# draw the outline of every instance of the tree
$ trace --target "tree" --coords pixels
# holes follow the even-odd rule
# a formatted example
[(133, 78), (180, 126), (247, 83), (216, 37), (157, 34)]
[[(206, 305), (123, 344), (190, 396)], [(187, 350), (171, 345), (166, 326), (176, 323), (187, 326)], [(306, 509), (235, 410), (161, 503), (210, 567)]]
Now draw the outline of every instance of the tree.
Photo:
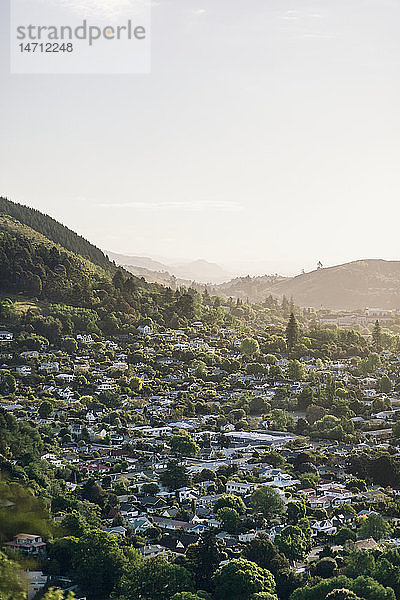
[(134, 376), (130, 379), (129, 384), (129, 386), (131, 390), (137, 393), (140, 392), (143, 386), (143, 380), (140, 378), (136, 376)]
[(293, 350), (294, 346), (298, 343), (299, 335), (299, 329), (297, 321), (293, 312), (291, 312), (289, 320), (286, 329), (286, 337), (287, 349), (289, 353)]
[(117, 595), (118, 600), (131, 600), (135, 599), (152, 600), (168, 600), (173, 596), (181, 592), (194, 592), (194, 584), (192, 576), (187, 569), (181, 566), (170, 563), (162, 557), (156, 557), (150, 559), (142, 560), (129, 569), (122, 579)]
[(240, 521), (239, 515), (235, 509), (226, 507), (222, 507), (217, 512), (217, 517), (221, 524), (221, 528), (229, 533), (233, 534), (237, 533), (239, 527)]
[(61, 344), (62, 349), (68, 354), (70, 355), (74, 355), (77, 353), (78, 347), (77, 341), (73, 338), (63, 338)]
[(160, 479), (161, 483), (167, 487), (171, 490), (175, 490), (189, 485), (190, 481), (187, 469), (184, 465), (179, 464), (179, 461), (173, 460), (168, 463), (166, 470), (161, 474)]
[(279, 572), (289, 567), (289, 561), (281, 554), (279, 552), (266, 533), (260, 533), (246, 545), (243, 551), (243, 557), (252, 562), (256, 563), (262, 568), (267, 569), (275, 575)]
[(339, 529), (335, 535), (335, 541), (337, 545), (342, 545), (342, 546), (348, 541), (356, 541), (356, 535), (354, 531), (347, 527), (343, 527)]
[(216, 571), (213, 577), (215, 589), (215, 596), (216, 600), (250, 600), (251, 596), (258, 592), (275, 592), (275, 582), (271, 573), (267, 570), (260, 567), (254, 563), (242, 558), (238, 559), (234, 559)]
[(48, 592), (46, 592), (42, 598), (42, 600), (74, 600), (75, 596), (73, 592), (69, 592), (66, 597), (63, 591), (63, 590), (51, 588)]
[(146, 483), (141, 486), (141, 492), (144, 494), (150, 495), (154, 495), (158, 493), (159, 491), (159, 486), (154, 482), (150, 482), (152, 483)]
[(241, 497), (237, 496), (233, 494), (222, 494), (215, 503), (214, 508), (215, 513), (220, 509), (226, 507), (231, 508), (236, 510), (238, 514), (242, 514), (246, 511), (246, 507)]
[(379, 392), (384, 394), (388, 394), (392, 391), (393, 387), (391, 380), (387, 375), (383, 375), (378, 381), (378, 390)]
[(46, 400), (41, 403), (41, 404), (39, 408), (39, 414), (40, 418), (45, 419), (49, 418), (53, 413), (53, 407), (51, 403)]
[(179, 433), (173, 435), (170, 442), (171, 452), (174, 454), (182, 456), (193, 457), (198, 453), (200, 449), (198, 445), (194, 441), (189, 433), (183, 430), (179, 430)]
[(398, 439), (399, 437), (400, 439), (400, 420), (397, 420), (392, 427), (392, 432), (394, 437)]
[(320, 560), (316, 562), (314, 569), (314, 573), (317, 577), (328, 578), (332, 577), (334, 573), (337, 568), (337, 563), (333, 558), (329, 557), (325, 557)]
[(347, 589), (343, 588), (339, 589), (332, 590), (326, 597), (326, 600), (361, 600), (355, 593)]
[(26, 596), (25, 588), (20, 568), (18, 564), (9, 558), (2, 552), (0, 552), (0, 600), (25, 600)]
[(304, 502), (289, 502), (286, 507), (287, 517), (288, 524), (297, 525), (298, 521), (306, 516), (306, 507)]
[(255, 397), (250, 401), (249, 406), (249, 410), (251, 415), (260, 415), (269, 411), (270, 409), (270, 405), (266, 402), (264, 398), (260, 397)]
[(186, 556), (188, 567), (195, 577), (196, 583), (196, 589), (202, 589), (209, 590), (211, 586), (211, 580), (212, 576), (218, 567), (221, 561), (227, 558), (225, 551), (225, 545), (223, 541), (216, 538), (214, 533), (210, 531), (206, 531), (202, 535), (197, 544), (189, 545), (186, 552)]
[(378, 319), (376, 321), (373, 328), (372, 335), (373, 343), (377, 351), (381, 351), (382, 333), (381, 327)]
[(360, 527), (359, 536), (360, 534), (361, 539), (365, 539), (371, 537), (378, 541), (387, 536), (388, 536), (391, 531), (391, 528), (388, 522), (379, 514), (371, 513)]
[(240, 350), (245, 356), (250, 357), (254, 355), (259, 353), (259, 345), (257, 340), (253, 338), (246, 338), (244, 339), (243, 339), (240, 345)]
[[(395, 600), (395, 595), (393, 591), (390, 587), (385, 587), (373, 579), (369, 577), (360, 576), (355, 579), (350, 579), (345, 576), (338, 576), (333, 578), (324, 580), (314, 585), (308, 585), (300, 587), (294, 591), (289, 600), (326, 600), (330, 592), (344, 590), (355, 593), (356, 599), (350, 595), (348, 598), (344, 595), (344, 600), (358, 600), (358, 598), (365, 600)], [(328, 600), (336, 600), (335, 595)], [(343, 600), (339, 594), (338, 600)]]
[(287, 558), (295, 560), (304, 558), (307, 550), (307, 539), (305, 534), (300, 527), (296, 526), (288, 525), (282, 531), (275, 541), (275, 543), (279, 551), (283, 553)]
[(344, 564), (344, 572), (350, 577), (356, 577), (360, 575), (364, 575), (369, 576), (374, 572), (375, 566), (375, 561), (374, 557), (371, 553), (354, 549), (345, 557)]
[(267, 518), (282, 514), (284, 510), (284, 503), (277, 490), (270, 486), (265, 486), (265, 485), (256, 489), (252, 494), (250, 500), (251, 504)]
[[(116, 537), (100, 530), (92, 530), (87, 532), (79, 539), (75, 553), (72, 558), (72, 570), (75, 578), (85, 592), (89, 600), (102, 600), (108, 598), (115, 586), (120, 581), (126, 565), (126, 560), (123, 552), (119, 545)], [(136, 561), (140, 560), (135, 555)]]
[(92, 478), (91, 478), (86, 481), (82, 487), (81, 494), (82, 498), (89, 501), (102, 507), (104, 506), (105, 498), (105, 492), (97, 482)]
[(297, 360), (291, 360), (288, 365), (287, 370), (287, 374), (290, 380), (291, 379), (297, 381), (302, 381), (305, 377), (306, 373), (304, 365), (303, 365)]

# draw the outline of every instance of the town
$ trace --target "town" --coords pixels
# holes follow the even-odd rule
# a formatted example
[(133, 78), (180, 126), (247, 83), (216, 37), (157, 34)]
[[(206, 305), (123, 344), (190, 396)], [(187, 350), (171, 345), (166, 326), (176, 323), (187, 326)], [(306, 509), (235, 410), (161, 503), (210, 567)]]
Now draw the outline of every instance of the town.
[(388, 330), (388, 311), (370, 311), (370, 333), (367, 337), (351, 329), (338, 329), (337, 324), (304, 320), (306, 311), (284, 302), (281, 323), (241, 327), (194, 321), (175, 329), (162, 327), (148, 317), (124, 332), (105, 334), (83, 320), (79, 309), (58, 309), (63, 326), (55, 331), (55, 319), (17, 311), (18, 303), (6, 299), (1, 302), (0, 361), (0, 449), (1, 453), (0, 516), (4, 561), (20, 561), (28, 582), (28, 599), (43, 597), (48, 589), (86, 600), (131, 599), (162, 600), (355, 599), (395, 599), (400, 592), (400, 351), (399, 336)]

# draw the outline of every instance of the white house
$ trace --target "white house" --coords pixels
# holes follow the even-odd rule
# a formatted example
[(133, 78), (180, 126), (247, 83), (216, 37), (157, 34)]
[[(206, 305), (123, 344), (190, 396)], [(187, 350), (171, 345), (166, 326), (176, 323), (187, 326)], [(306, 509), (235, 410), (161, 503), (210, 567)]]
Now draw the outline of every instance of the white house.
[(226, 493), (230, 494), (229, 493), (241, 495), (246, 495), (250, 494), (258, 487), (254, 484), (236, 481), (226, 481)]
[(333, 524), (332, 520), (326, 519), (327, 520), (318, 521), (314, 523), (311, 527), (313, 536), (317, 536), (318, 534), (331, 535), (335, 535), (337, 531), (337, 529)]
[(13, 333), (6, 331), (0, 331), (0, 341), (12, 341), (13, 339)]

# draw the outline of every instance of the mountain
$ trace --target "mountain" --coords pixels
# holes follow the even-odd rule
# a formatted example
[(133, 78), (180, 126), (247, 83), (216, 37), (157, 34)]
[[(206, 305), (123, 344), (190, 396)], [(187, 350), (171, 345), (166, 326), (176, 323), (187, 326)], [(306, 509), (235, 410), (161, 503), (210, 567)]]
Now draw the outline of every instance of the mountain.
[(117, 265), (133, 267), (138, 267), (144, 269), (148, 271), (160, 271), (158, 272), (168, 271), (169, 267), (167, 265), (153, 259), (149, 257), (139, 256), (135, 256), (120, 254), (109, 251), (106, 253), (110, 260), (115, 262)]
[(288, 278), (273, 276), (251, 277), (239, 278), (213, 288), (213, 292), (221, 295), (248, 298), (252, 301), (260, 301), (269, 295), (292, 298), (297, 305), (304, 306), (323, 307), (335, 310), (353, 310), (358, 308), (375, 307), (386, 309), (400, 309), (400, 261), (389, 261), (373, 259), (365, 259), (326, 268), (321, 268), (311, 272)]
[[(220, 265), (201, 259), (193, 261), (175, 263), (165, 262), (161, 262), (149, 257), (125, 255), (112, 252), (107, 252), (108, 257), (118, 265), (143, 269), (142, 274), (147, 280), (159, 280), (161, 273), (167, 274), (173, 278), (178, 278), (185, 281), (189, 284), (194, 281), (200, 283), (211, 283), (215, 284), (227, 281), (231, 278), (231, 274), (222, 268)], [(165, 283), (170, 284), (169, 279), (164, 277)], [(134, 273), (141, 273), (135, 270)], [(187, 285), (182, 282), (181, 285)]]
[(7, 215), (13, 218), (44, 236), (49, 240), (60, 245), (64, 248), (87, 259), (100, 266), (105, 267), (109, 267), (109, 260), (101, 250), (74, 232), (51, 217), (35, 209), (19, 204), (13, 202), (4, 197), (0, 197), (0, 214)]
[(203, 283), (219, 283), (230, 279), (231, 275), (218, 264), (209, 262), (205, 260), (200, 259), (195, 261), (173, 265), (172, 268), (172, 272), (175, 276)]
[[(35, 327), (55, 339), (72, 332), (89, 331), (96, 334), (113, 335), (128, 335), (136, 331), (139, 324), (145, 321), (164, 327), (180, 328), (199, 320), (206, 322), (212, 327), (231, 326), (245, 315), (247, 309), (227, 303), (227, 310), (214, 307), (214, 301), (208, 294), (197, 294), (177, 285), (173, 289), (157, 282), (152, 283), (127, 271), (111, 262), (101, 251), (86, 240), (48, 216), (2, 198), (0, 217), (0, 315), (5, 302), (6, 307), (17, 305), (29, 306), (27, 318), (35, 321)], [(198, 284), (200, 291), (204, 291), (204, 285)], [(144, 267), (128, 267), (139, 269)]]

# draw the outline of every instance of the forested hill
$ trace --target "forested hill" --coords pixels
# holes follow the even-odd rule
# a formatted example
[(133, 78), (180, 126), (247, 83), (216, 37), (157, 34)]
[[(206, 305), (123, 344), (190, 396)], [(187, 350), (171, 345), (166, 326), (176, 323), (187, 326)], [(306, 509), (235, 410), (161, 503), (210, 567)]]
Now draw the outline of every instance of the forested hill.
[(0, 214), (4, 214), (12, 217), (36, 231), (40, 233), (50, 240), (62, 246), (66, 249), (80, 255), (98, 265), (107, 268), (110, 264), (109, 260), (101, 250), (74, 232), (51, 217), (35, 209), (19, 204), (13, 202), (4, 197), (0, 197)]

